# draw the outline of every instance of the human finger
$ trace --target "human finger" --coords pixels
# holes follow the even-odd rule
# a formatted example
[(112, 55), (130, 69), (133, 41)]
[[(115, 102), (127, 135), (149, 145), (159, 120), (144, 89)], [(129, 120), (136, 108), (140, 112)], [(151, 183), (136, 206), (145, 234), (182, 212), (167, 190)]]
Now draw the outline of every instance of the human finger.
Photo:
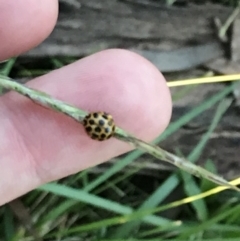
[[(0, 171), (1, 183), (0, 189), (1, 203), (9, 201), (31, 190), (44, 183), (61, 178), (101, 163), (130, 150), (129, 145), (113, 138), (103, 142), (94, 141), (87, 136), (82, 125), (63, 115), (41, 107), (35, 104), (26, 98), (16, 93), (11, 92), (0, 98), (1, 120), (1, 137), (2, 143), (0, 147)], [(72, 104), (86, 111), (105, 111), (112, 114), (117, 125), (139, 138), (150, 141), (160, 134), (167, 127), (171, 114), (171, 97), (164, 78), (158, 70), (148, 61), (136, 54), (125, 50), (106, 50), (88, 57), (38, 78), (27, 84), (32, 87), (47, 92), (56, 98)]]
[(58, 13), (58, 0), (17, 0), (0, 0), (0, 61), (20, 54), (36, 46), (42, 42), (51, 32), (55, 25), (57, 19)]

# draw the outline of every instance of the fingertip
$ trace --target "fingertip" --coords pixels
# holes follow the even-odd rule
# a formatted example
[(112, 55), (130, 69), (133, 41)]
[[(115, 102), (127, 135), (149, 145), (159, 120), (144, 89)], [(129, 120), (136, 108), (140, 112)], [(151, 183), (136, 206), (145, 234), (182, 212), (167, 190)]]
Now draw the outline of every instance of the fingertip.
[[(97, 53), (79, 61), (82, 71), (79, 71), (81, 82), (81, 87), (86, 85), (85, 92), (88, 92), (87, 98), (82, 97), (82, 102), (83, 108), (87, 108), (88, 111), (105, 110), (113, 115), (118, 125), (137, 136), (146, 140), (152, 140), (162, 132), (168, 125), (171, 117), (172, 109), (172, 104), (170, 91), (162, 74), (151, 62), (139, 55), (129, 50), (117, 49), (109, 49)], [(89, 98), (93, 96), (96, 98)]]
[[(112, 115), (117, 126), (137, 137), (146, 141), (151, 141), (161, 134), (165, 129), (169, 123), (172, 111), (172, 105), (170, 92), (165, 79), (158, 69), (154, 65), (144, 58), (137, 54), (130, 51), (119, 49), (112, 49), (102, 51), (82, 59), (74, 63), (31, 81), (30, 86), (41, 90), (51, 94), (56, 98), (67, 102), (89, 112), (102, 111), (106, 112)], [(90, 139), (86, 134), (83, 127), (81, 125), (73, 123), (68, 119), (64, 128), (60, 124), (64, 117), (58, 117), (58, 126), (54, 130), (51, 126), (51, 132), (55, 133), (59, 136), (65, 136), (63, 142), (56, 137), (54, 147), (49, 150), (51, 144), (46, 142), (45, 150), (40, 153), (49, 153), (57, 155), (59, 150), (63, 150), (65, 142), (69, 143), (72, 155), (71, 157), (61, 151), (61, 156), (56, 157), (58, 160), (67, 155), (69, 160), (72, 157), (73, 164), (64, 169), (64, 173), (73, 174), (73, 170), (85, 169), (103, 162), (132, 149), (129, 145), (114, 138), (103, 142), (98, 142)], [(61, 164), (54, 167), (55, 175), (61, 176), (64, 174), (58, 168), (63, 169)], [(39, 130), (39, 135), (49, 135), (49, 131)], [(75, 163), (76, 156), (81, 156), (81, 161)], [(68, 130), (68, 136), (62, 134)], [(62, 160), (65, 166), (67, 160)], [(49, 176), (44, 179), (49, 181)], [(28, 140), (32, 143), (35, 140)], [(49, 159), (45, 157), (46, 162)]]
[(148, 140), (154, 139), (158, 135), (164, 130), (170, 121), (172, 110), (172, 106), (171, 95), (165, 79), (159, 70), (150, 62), (141, 56), (131, 51), (120, 49), (109, 49), (97, 53), (82, 59), (74, 63), (52, 72), (49, 74), (36, 79), (29, 84), (36, 88), (42, 88), (43, 91), (48, 91), (57, 97), (73, 104), (87, 111), (104, 111), (110, 113), (114, 117), (116, 124), (139, 137)]
[[(24, 97), (12, 92), (1, 97), (1, 106), (2, 124), (1, 133), (3, 142), (0, 149), (0, 156), (9, 158), (6, 163), (6, 158), (0, 159), (1, 168), (0, 175), (3, 181), (0, 187), (0, 193), (4, 197), (0, 202), (6, 202), (31, 190), (44, 183), (64, 177), (99, 164), (132, 149), (131, 146), (114, 138), (102, 142), (94, 141), (88, 137), (82, 125), (61, 114), (47, 110), (33, 103)], [(87, 111), (102, 111), (110, 113), (113, 117), (117, 125), (138, 138), (149, 141), (158, 136), (168, 125), (171, 115), (171, 96), (165, 80), (161, 73), (149, 61), (134, 53), (126, 50), (113, 49), (103, 51), (90, 56), (29, 82), (28, 85), (36, 89), (44, 91), (54, 97)], [(18, 180), (17, 190), (15, 180)]]
[(57, 18), (58, 14), (58, 0), (50, 0), (18, 0), (20, 1), (10, 0), (6, 1), (4, 0), (0, 0), (0, 11), (1, 15), (0, 20), (0, 37), (1, 41), (0, 52), (0, 61), (20, 54), (36, 46), (42, 42), (52, 31), (56, 23)]

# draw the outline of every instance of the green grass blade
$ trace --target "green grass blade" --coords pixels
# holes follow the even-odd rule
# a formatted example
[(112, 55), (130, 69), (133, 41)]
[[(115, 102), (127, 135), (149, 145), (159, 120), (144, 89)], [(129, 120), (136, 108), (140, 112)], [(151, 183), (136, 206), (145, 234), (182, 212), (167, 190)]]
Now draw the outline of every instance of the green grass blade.
[[(224, 101), (220, 102), (215, 115), (209, 129), (188, 157), (189, 161), (195, 162), (198, 158), (206, 144), (211, 134), (214, 130), (221, 119), (222, 116), (226, 111), (231, 103), (228, 99)], [(171, 181), (171, 186), (170, 183), (166, 182), (155, 191), (143, 204), (138, 210), (153, 208), (157, 206), (169, 194), (179, 183), (177, 176), (174, 174), (167, 179), (170, 180), (173, 178), (174, 182)], [(200, 189), (191, 175), (187, 173), (182, 171), (182, 175), (185, 185), (184, 185), (187, 196), (192, 196), (201, 193)], [(113, 238), (119, 238), (128, 237), (133, 230), (141, 223), (141, 220), (128, 223), (118, 228), (114, 233)], [(197, 215), (200, 220), (205, 220), (208, 215), (207, 208), (204, 199), (200, 199), (192, 202), (193, 207), (196, 211)], [(167, 191), (165, 188), (166, 185)]]
[[(196, 161), (199, 157), (207, 143), (212, 133), (217, 126), (220, 121), (222, 117), (229, 107), (232, 101), (228, 100), (223, 100), (225, 101), (221, 101), (216, 111), (216, 113), (211, 124), (209, 129), (205, 135), (204, 135), (199, 143), (191, 154), (189, 155), (188, 160), (192, 162), (196, 162)], [(181, 174), (184, 182), (184, 186), (185, 192), (187, 196), (191, 196), (196, 195), (201, 193), (201, 190), (195, 180), (193, 176), (183, 171), (180, 171)], [(208, 213), (206, 205), (204, 199), (200, 199), (191, 203), (192, 206), (196, 212), (198, 219), (202, 221), (206, 220), (208, 217)]]
[(208, 229), (212, 227), (215, 223), (216, 224), (221, 221), (225, 219), (231, 215), (232, 215), (237, 212), (238, 213), (240, 213), (240, 204), (229, 209), (224, 212), (222, 212), (214, 217), (200, 224), (196, 225), (196, 227), (192, 227), (187, 230), (182, 234), (178, 237), (181, 239), (188, 238), (190, 235), (200, 233), (198, 232), (203, 232)]
[[(6, 63), (5, 61), (4, 65), (2, 69), (0, 69), (0, 74), (5, 75), (3, 76), (8, 76), (10, 73), (16, 61), (16, 58), (13, 58), (9, 59)], [(4, 93), (3, 92), (3, 88), (4, 87), (0, 86), (0, 94)]]
[(4, 66), (0, 71), (1, 74), (5, 76), (8, 76), (10, 73), (16, 61), (16, 58), (12, 58), (8, 60), (4, 65)]
[[(230, 93), (232, 92), (238, 83), (236, 83), (233, 85), (225, 88), (220, 92), (215, 95), (192, 110), (182, 117), (177, 121), (169, 125), (167, 129), (161, 136), (156, 139), (154, 143), (158, 143), (169, 136), (175, 132), (184, 125), (199, 115), (204, 111), (210, 108)], [(141, 151), (135, 150), (129, 154), (119, 162), (118, 162), (112, 166), (109, 170), (105, 172), (93, 181), (87, 185), (85, 189), (83, 190), (89, 191), (93, 190), (95, 188), (128, 165), (141, 156), (143, 152)]]
[(14, 228), (15, 230), (14, 225), (14, 223), (13, 214), (10, 209), (6, 206), (4, 209), (3, 223), (5, 235), (5, 239), (6, 241), (10, 241), (13, 240), (14, 235), (15, 233)]
[(213, 118), (213, 120), (207, 132), (202, 138), (197, 148), (194, 148), (194, 151), (189, 155), (188, 159), (194, 162), (198, 159), (202, 151), (210, 137), (212, 133), (215, 129), (220, 121), (222, 117), (230, 106), (232, 102), (232, 101), (227, 99), (220, 102), (216, 111), (216, 113)]
[[(138, 211), (155, 207), (165, 199), (179, 183), (179, 180), (177, 175), (176, 174), (172, 174), (153, 194), (144, 202), (143, 203), (138, 210)], [(135, 220), (137, 221), (130, 222), (121, 226), (116, 230), (114, 232), (111, 237), (112, 238), (124, 238), (129, 237), (131, 232), (136, 229), (139, 224), (143, 221), (141, 220)]]
[(77, 203), (77, 201), (75, 200), (67, 200), (59, 204), (56, 208), (52, 209), (49, 213), (46, 213), (46, 214), (43, 219), (42, 219), (38, 222), (37, 226), (40, 226), (44, 224), (46, 225), (46, 223), (52, 221), (56, 219), (61, 215), (68, 212), (66, 211), (71, 207)]
[[(98, 207), (120, 214), (129, 214), (134, 210), (130, 208), (130, 207), (122, 205), (118, 203), (111, 201), (108, 200), (86, 192), (82, 190), (78, 190), (69, 187), (54, 183), (50, 183), (42, 186), (38, 188), (40, 190), (50, 192), (55, 194), (83, 202)], [(170, 221), (166, 219), (154, 216), (149, 216), (144, 219), (145, 222), (155, 225), (160, 225), (168, 223), (170, 223)]]

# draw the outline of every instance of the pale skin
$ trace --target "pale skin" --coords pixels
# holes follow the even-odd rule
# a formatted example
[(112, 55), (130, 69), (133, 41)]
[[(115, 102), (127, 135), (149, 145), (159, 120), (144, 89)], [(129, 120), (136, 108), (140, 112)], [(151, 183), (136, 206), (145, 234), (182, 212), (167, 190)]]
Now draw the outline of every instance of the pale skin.
[[(24, 194), (45, 183), (62, 178), (101, 163), (130, 150), (129, 145), (113, 138), (107, 141), (99, 142), (90, 139), (85, 133), (82, 125), (61, 114), (46, 109), (33, 103), (28, 99), (16, 93), (12, 92), (0, 97), (0, 115), (1, 120), (0, 135), (0, 206)], [(32, 80), (27, 85), (50, 94), (56, 98), (77, 106), (85, 111), (106, 111), (113, 116), (117, 125), (143, 140), (150, 141), (162, 133), (167, 126), (171, 116), (172, 105), (169, 90), (161, 73), (149, 62), (138, 55), (125, 50), (112, 49), (99, 52), (74, 63), (45, 75)], [(0, 61), (21, 54), (36, 46), (49, 36), (56, 23), (58, 12), (58, 2), (54, 0), (0, 0)]]

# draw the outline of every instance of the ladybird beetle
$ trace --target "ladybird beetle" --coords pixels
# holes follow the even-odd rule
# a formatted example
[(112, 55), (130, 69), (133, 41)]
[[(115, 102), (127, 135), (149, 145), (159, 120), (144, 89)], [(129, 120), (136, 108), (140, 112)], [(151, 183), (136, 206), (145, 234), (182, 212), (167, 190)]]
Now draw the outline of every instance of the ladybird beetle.
[(101, 141), (109, 139), (114, 133), (115, 129), (115, 126), (113, 118), (111, 115), (104, 112), (94, 112), (87, 115), (86, 115), (83, 121), (83, 125), (87, 134), (93, 139), (96, 140)]

